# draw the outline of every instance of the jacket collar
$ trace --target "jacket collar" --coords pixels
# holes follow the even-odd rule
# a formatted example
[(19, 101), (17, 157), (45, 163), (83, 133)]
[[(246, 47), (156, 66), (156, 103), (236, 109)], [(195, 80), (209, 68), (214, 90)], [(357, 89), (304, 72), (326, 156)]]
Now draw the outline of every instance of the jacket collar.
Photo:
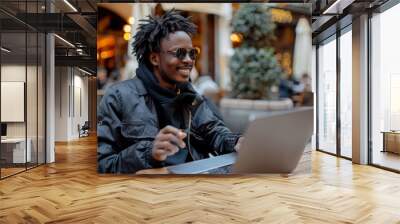
[(135, 87), (136, 85), (136, 90), (138, 94), (138, 95), (143, 96), (148, 94), (148, 93), (145, 87), (144, 86), (143, 82), (137, 77), (136, 77), (133, 79), (134, 83)]

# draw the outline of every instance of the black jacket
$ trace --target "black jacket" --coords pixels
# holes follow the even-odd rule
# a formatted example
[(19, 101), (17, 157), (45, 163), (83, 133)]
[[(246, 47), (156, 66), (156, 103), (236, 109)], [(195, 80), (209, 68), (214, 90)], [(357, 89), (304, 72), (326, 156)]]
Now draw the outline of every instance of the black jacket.
[[(97, 114), (98, 118), (98, 171), (102, 173), (108, 172), (117, 173), (133, 173), (139, 170), (165, 166), (165, 162), (160, 162), (153, 159), (151, 153), (153, 142), (160, 129), (158, 123), (156, 108), (153, 100), (148, 93), (142, 82), (138, 77), (112, 85), (107, 91), (100, 103)], [(229, 153), (234, 151), (234, 147), (240, 135), (233, 134), (210, 108), (206, 101), (203, 101), (191, 109), (192, 113), (192, 125), (190, 138), (192, 160), (207, 158), (209, 153), (215, 152), (219, 154)], [(186, 113), (181, 115), (185, 117), (189, 117)]]

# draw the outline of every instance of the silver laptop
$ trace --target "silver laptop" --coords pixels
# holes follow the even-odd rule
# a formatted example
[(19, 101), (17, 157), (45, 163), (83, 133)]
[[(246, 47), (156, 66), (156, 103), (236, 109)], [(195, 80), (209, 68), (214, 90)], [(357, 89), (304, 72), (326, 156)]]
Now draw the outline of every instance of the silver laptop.
[(207, 174), (240, 173), (290, 173), (295, 169), (303, 153), (305, 147), (307, 143), (311, 138), (313, 130), (313, 108), (303, 108), (268, 116), (260, 116), (251, 121), (245, 134), (245, 138), (240, 150), (238, 153), (233, 153), (173, 166), (168, 167), (169, 172), (177, 174), (198, 174), (203, 173)]

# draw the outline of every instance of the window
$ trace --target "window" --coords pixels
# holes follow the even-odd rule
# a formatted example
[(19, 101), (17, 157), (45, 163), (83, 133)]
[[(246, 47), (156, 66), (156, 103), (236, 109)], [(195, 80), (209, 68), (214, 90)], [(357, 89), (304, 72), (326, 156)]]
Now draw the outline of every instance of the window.
[(336, 41), (334, 36), (331, 41), (319, 46), (318, 51), (318, 94), (319, 92), (318, 101), (318, 149), (328, 152), (332, 153), (336, 153), (336, 92)]
[[(1, 119), (2, 129), (2, 138), (0, 146), (0, 179), (37, 166), (45, 162), (45, 72), (44, 68), (46, 55), (45, 50), (45, 35), (34, 28), (25, 24), (4, 12), (0, 12), (0, 17), (4, 18), (0, 26), (0, 44), (1, 50), (0, 65), (1, 99), (0, 110), (2, 115)], [(25, 16), (24, 12), (33, 13), (39, 13), (44, 1), (25, 2), (27, 1), (10, 1), (5, 4), (12, 9), (18, 9), (21, 14), (18, 16)]]
[[(400, 5), (397, 5), (381, 13), (374, 15), (371, 20), (372, 47), (371, 61), (372, 59), (371, 84), (371, 98), (370, 100), (372, 111), (370, 111), (371, 121), (372, 159), (372, 164), (381, 166), (397, 170), (400, 170), (400, 149), (396, 155), (396, 150), (400, 148), (400, 134), (391, 136), (389, 139), (385, 139), (385, 132), (398, 131), (400, 131), (400, 64), (398, 59), (398, 55), (400, 51), (400, 45), (398, 41), (400, 38), (400, 31), (396, 28), (400, 19)], [(391, 145), (390, 148), (385, 146), (384, 144), (396, 143), (397, 141), (399, 145)]]
[(343, 33), (340, 37), (340, 136), (340, 151), (341, 156), (352, 158), (352, 38), (351, 25), (348, 31)]

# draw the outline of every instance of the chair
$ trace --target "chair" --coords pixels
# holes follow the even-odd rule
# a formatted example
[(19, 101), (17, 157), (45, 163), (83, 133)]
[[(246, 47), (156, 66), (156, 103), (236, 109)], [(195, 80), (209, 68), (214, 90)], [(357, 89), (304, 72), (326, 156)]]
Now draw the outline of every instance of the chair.
[(89, 126), (89, 121), (85, 121), (85, 122), (81, 127), (78, 123), (78, 128), (79, 138), (83, 137), (87, 137), (89, 134), (90, 124)]

